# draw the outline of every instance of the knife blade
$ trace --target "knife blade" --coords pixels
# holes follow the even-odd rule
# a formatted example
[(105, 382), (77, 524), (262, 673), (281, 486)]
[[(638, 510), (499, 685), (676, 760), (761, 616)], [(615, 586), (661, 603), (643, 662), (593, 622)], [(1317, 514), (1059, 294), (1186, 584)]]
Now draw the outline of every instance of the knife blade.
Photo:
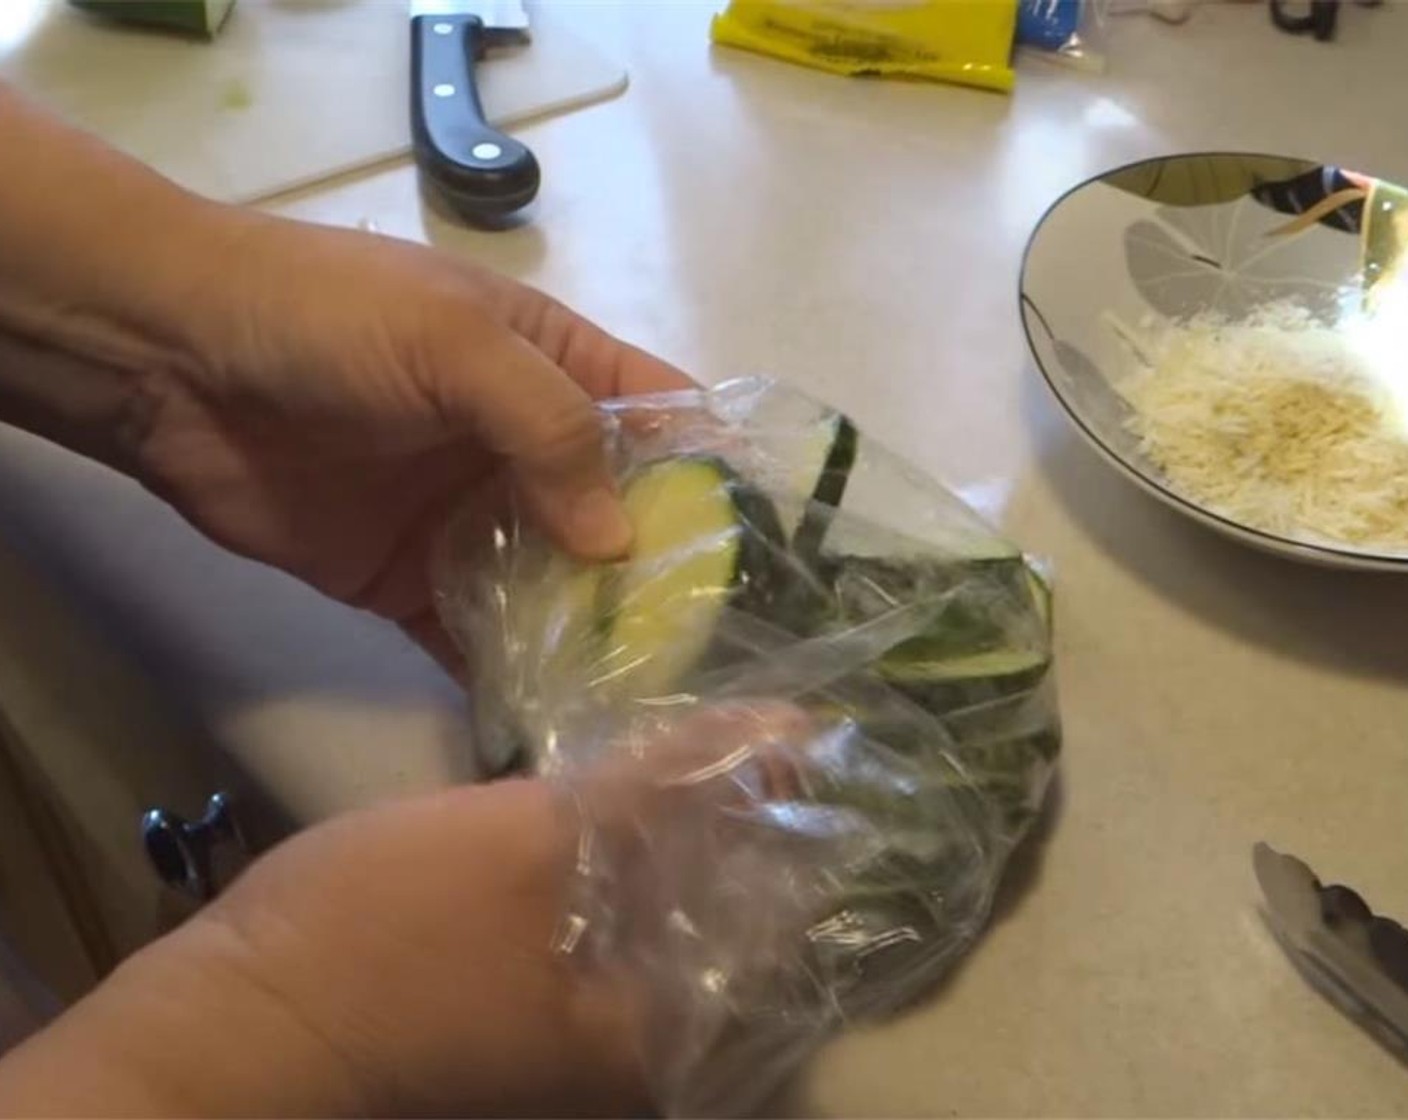
[(524, 207), (536, 196), (541, 178), (537, 160), (529, 148), (486, 123), (476, 84), (476, 67), (491, 48), (528, 42), (529, 20), (520, 0), (411, 0), (411, 123), (413, 156), (423, 176), (456, 212), (473, 221), (492, 222)]
[(1325, 885), (1305, 862), (1258, 842), (1253, 851), (1253, 867), (1263, 894), (1263, 916), (1283, 950), (1308, 982), (1399, 1059), (1408, 1062), (1408, 932), (1398, 922), (1376, 913), (1355, 890), (1340, 884)]

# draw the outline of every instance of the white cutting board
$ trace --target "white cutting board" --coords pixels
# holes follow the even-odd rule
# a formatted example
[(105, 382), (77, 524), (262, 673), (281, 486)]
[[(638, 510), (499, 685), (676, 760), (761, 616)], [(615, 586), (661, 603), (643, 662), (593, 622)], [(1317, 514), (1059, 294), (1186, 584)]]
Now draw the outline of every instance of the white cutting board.
[[(0, 0), (0, 76), (191, 189), (220, 200), (248, 202), (401, 154), (409, 150), (409, 6), (402, 0), (240, 0), (217, 39), (207, 42), (110, 24), (73, 9), (61, 0)], [(601, 100), (626, 88), (625, 69), (574, 30), (568, 7), (530, 6), (532, 45), (494, 54), (479, 67), (480, 91), (486, 114), (500, 128)]]

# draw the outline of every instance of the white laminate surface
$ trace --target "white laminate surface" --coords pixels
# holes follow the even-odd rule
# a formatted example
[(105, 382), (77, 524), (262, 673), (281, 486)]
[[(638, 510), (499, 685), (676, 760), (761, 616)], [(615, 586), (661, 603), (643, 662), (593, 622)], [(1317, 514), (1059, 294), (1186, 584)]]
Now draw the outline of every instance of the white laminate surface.
[[(94, 131), (192, 190), (230, 201), (247, 201), (404, 155), (411, 145), (407, 107), (410, 78), (406, 4), (387, 0), (246, 0), (237, 6), (217, 36), (209, 42), (151, 32), (80, 12), (65, 0), (6, 0), (0, 7), (0, 78), (49, 104), (76, 125)], [(617, 95), (628, 84), (626, 72), (612, 52), (581, 38), (555, 10), (546, 10), (534, 21), (532, 49), (499, 49), (476, 81), (486, 118), (499, 127), (511, 126)]]
[[(524, 130), (545, 171), (533, 223), (509, 232), (470, 233), (423, 210), (410, 169), (398, 167), (280, 204), (291, 215), (430, 241), (528, 279), (709, 381), (753, 371), (789, 378), (851, 412), (863, 426), (985, 506), (1017, 540), (1052, 560), (1057, 579), (1059, 680), (1068, 736), (1046, 836), (1025, 858), (988, 936), (942, 991), (911, 1015), (835, 1042), (779, 1108), (836, 1115), (1383, 1115), (1408, 1113), (1408, 1073), (1304, 985), (1257, 922), (1250, 845), (1263, 837), (1361, 889), (1379, 909), (1408, 918), (1408, 855), (1402, 810), (1408, 785), (1408, 580), (1316, 570), (1241, 549), (1163, 509), (1095, 459), (1055, 411), (1026, 355), (1014, 300), (1022, 243), (1044, 207), (1069, 185), (1112, 164), (1177, 149), (1247, 148), (1303, 154), (1408, 181), (1408, 152), (1398, 108), (1408, 90), (1408, 7), (1344, 8), (1339, 41), (1329, 46), (1272, 32), (1262, 6), (1208, 6), (1180, 29), (1129, 16), (1112, 28), (1110, 71), (1098, 76), (1024, 62), (1013, 98), (948, 87), (847, 81), (707, 46), (708, 5), (635, 3), (571, 8), (624, 55), (634, 80), (625, 98)], [(16, 436), (0, 439), (0, 518), (207, 720), (226, 749), (305, 820), (374, 796), (446, 780), (463, 768), (462, 726), (453, 689), (391, 632), (199, 541), (144, 495)]]

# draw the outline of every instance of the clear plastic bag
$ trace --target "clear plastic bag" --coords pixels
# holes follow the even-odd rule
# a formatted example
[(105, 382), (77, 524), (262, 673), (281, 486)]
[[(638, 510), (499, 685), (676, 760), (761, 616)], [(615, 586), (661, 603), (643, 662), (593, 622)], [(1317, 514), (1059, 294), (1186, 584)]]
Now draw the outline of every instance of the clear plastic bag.
[(1106, 67), (1106, 53), (1103, 47), (1103, 28), (1108, 0), (1018, 0), (1015, 41), (1024, 54), (1094, 72), (1103, 72)]
[(489, 767), (526, 766), (563, 783), (581, 811), (584, 840), (563, 944), (599, 963), (627, 965), (644, 990), (646, 1059), (660, 1106), (672, 1115), (737, 1114), (756, 1107), (822, 1040), (849, 1018), (892, 1011), (919, 996), (979, 934), (1006, 858), (1038, 812), (1060, 743), (1051, 672), (1050, 595), (1044, 575), (957, 499), (876, 445), (835, 412), (767, 380), (746, 380), (703, 391), (626, 399), (604, 405), (607, 439), (638, 538), (630, 560), (591, 568), (566, 560), (512, 513), (492, 528), (467, 519), (452, 532), (438, 575), (440, 611), (471, 663), (477, 739)]

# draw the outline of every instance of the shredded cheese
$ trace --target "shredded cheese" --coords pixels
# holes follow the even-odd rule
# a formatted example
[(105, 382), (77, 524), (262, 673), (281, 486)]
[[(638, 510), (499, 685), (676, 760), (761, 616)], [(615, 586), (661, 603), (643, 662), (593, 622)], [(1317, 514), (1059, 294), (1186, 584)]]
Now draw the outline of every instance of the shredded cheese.
[(1146, 365), (1118, 384), (1132, 411), (1128, 426), (1140, 438), (1142, 450), (1177, 491), (1238, 522), (1292, 538), (1387, 551), (1408, 551), (1408, 434), (1394, 400), (1408, 381), (1408, 351), (1387, 372), (1354, 343), (1354, 332), (1320, 322), (1302, 308), (1278, 302), (1266, 305), (1236, 323), (1208, 313), (1154, 330), (1138, 346)]

